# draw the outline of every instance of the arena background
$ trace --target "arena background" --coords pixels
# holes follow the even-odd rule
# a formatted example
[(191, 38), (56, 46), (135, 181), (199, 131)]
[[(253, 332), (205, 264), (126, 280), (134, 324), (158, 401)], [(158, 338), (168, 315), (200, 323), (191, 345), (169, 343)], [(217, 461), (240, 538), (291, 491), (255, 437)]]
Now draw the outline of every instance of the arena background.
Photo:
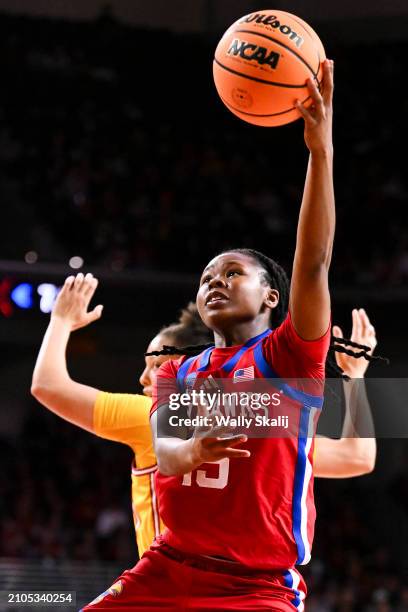
[[(130, 450), (79, 431), (46, 411), (29, 394), (31, 374), (55, 292), (68, 273), (91, 270), (101, 280), (96, 302), (105, 304), (103, 319), (73, 336), (69, 349), (69, 368), (74, 379), (111, 391), (137, 391), (145, 346), (158, 328), (176, 318), (179, 308), (194, 296), (197, 274), (210, 255), (227, 246), (252, 246), (276, 256), (289, 272), (307, 157), (300, 122), (277, 130), (248, 127), (227, 112), (216, 97), (211, 76), (212, 53), (219, 35), (241, 14), (266, 7), (245, 1), (139, 2), (117, 0), (109, 6), (97, 1), (0, 0), (0, 61), (2, 80), (0, 103), (0, 335), (1, 339), (0, 378), (0, 590), (76, 590), (79, 605), (105, 589), (119, 572), (137, 560), (130, 510)], [(406, 326), (408, 261), (406, 142), (408, 98), (403, 94), (408, 50), (408, 6), (406, 2), (276, 1), (272, 7), (296, 13), (314, 26), (336, 64), (335, 123), (335, 180), (338, 222), (331, 278), (334, 320), (349, 330), (351, 308), (365, 307), (377, 328), (380, 352), (390, 358), (391, 366), (370, 366), (369, 377), (405, 378), (408, 366)], [(377, 469), (369, 476), (347, 481), (316, 481), (318, 517), (313, 559), (304, 572), (310, 591), (309, 612), (400, 612), (408, 610), (408, 444), (402, 430), (400, 439), (379, 439)], [(395, 397), (377, 406), (372, 396), (376, 423), (393, 410)]]

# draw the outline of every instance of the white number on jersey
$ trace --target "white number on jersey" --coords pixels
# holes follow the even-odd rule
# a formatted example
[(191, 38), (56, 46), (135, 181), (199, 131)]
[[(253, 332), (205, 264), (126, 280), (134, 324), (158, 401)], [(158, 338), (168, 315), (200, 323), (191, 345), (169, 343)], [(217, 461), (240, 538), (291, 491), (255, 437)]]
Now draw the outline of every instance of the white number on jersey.
[[(207, 476), (206, 471), (199, 469), (194, 471), (196, 478), (197, 485), (201, 487), (218, 489), (222, 489), (226, 487), (228, 483), (229, 469), (229, 458), (225, 458), (218, 461), (210, 463), (219, 464), (219, 472), (218, 477), (211, 477)], [(182, 485), (191, 486), (192, 484), (192, 480), (193, 472), (184, 474)]]

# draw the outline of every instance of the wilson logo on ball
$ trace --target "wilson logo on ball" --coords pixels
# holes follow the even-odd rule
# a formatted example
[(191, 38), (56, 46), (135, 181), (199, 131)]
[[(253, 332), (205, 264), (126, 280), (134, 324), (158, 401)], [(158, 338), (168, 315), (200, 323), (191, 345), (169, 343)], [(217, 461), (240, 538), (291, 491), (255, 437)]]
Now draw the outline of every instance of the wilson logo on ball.
[(274, 51), (268, 51), (267, 48), (250, 43), (246, 41), (235, 38), (232, 42), (227, 52), (228, 55), (239, 56), (246, 60), (254, 61), (260, 65), (267, 65), (274, 70), (277, 66), (280, 58), (280, 54)]
[(254, 23), (261, 24), (275, 30), (279, 30), (283, 35), (287, 36), (295, 43), (296, 47), (300, 48), (305, 40), (295, 32), (292, 28), (287, 25), (283, 24), (279, 21), (275, 15), (271, 15), (260, 13), (255, 13), (246, 16), (237, 23)]
[(318, 36), (311, 26), (299, 17), (283, 11), (270, 9), (258, 11), (242, 16), (229, 27), (221, 38), (215, 50), (213, 65), (214, 82), (221, 100), (229, 110), (241, 119), (251, 124), (270, 127), (287, 124), (300, 118), (301, 114), (296, 104), (298, 98), (308, 109), (313, 102), (307, 87), (307, 79), (312, 79), (320, 84), (323, 76), (324, 47)]

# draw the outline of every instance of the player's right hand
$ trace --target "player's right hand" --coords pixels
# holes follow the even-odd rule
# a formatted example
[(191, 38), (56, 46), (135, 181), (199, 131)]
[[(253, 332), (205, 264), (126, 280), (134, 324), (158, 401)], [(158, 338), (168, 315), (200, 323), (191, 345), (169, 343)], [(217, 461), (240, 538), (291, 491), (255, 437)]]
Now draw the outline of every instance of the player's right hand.
[(103, 306), (101, 305), (96, 306), (92, 311), (88, 312), (88, 307), (96, 289), (99, 281), (90, 273), (86, 274), (79, 273), (75, 276), (71, 276), (67, 277), (63, 286), (56, 299), (51, 315), (51, 319), (60, 319), (69, 324), (71, 331), (81, 328), (100, 318), (102, 314)]
[(308, 79), (307, 84), (309, 95), (312, 100), (312, 105), (307, 109), (298, 99), (296, 105), (304, 120), (304, 134), (305, 142), (311, 154), (318, 154), (324, 151), (332, 151), (333, 147), (332, 138), (333, 102), (333, 95), (334, 83), (333, 79), (334, 69), (334, 61), (326, 59), (323, 64), (323, 89), (321, 94), (314, 79)]

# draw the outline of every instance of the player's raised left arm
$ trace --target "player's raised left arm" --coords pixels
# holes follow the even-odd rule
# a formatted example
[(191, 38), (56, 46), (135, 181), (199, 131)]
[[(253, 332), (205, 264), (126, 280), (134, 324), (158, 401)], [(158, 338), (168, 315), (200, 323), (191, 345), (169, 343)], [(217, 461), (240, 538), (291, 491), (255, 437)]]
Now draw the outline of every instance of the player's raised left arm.
[(290, 310), (294, 326), (299, 335), (306, 340), (315, 340), (327, 332), (330, 320), (330, 300), (328, 284), (328, 272), (331, 260), (335, 227), (335, 204), (333, 182), (332, 102), (333, 94), (333, 61), (324, 60), (323, 93), (320, 93), (314, 81), (308, 80), (308, 88), (313, 101), (312, 107), (306, 110), (300, 102), (296, 104), (304, 119), (304, 138), (310, 153), (303, 197), (300, 211), (290, 293)]
[(81, 384), (71, 378), (68, 371), (66, 361), (66, 350), (69, 338), (72, 331), (83, 327), (100, 318), (102, 311), (101, 305), (95, 307), (92, 311), (88, 312), (88, 306), (99, 282), (90, 273), (85, 276), (80, 272), (76, 277), (71, 276), (67, 278), (58, 296), (53, 308), (50, 321), (39, 352), (33, 374), (31, 390), (32, 395), (43, 405), (62, 418), (89, 431), (94, 433), (94, 407), (96, 399), (100, 391), (90, 386)]

